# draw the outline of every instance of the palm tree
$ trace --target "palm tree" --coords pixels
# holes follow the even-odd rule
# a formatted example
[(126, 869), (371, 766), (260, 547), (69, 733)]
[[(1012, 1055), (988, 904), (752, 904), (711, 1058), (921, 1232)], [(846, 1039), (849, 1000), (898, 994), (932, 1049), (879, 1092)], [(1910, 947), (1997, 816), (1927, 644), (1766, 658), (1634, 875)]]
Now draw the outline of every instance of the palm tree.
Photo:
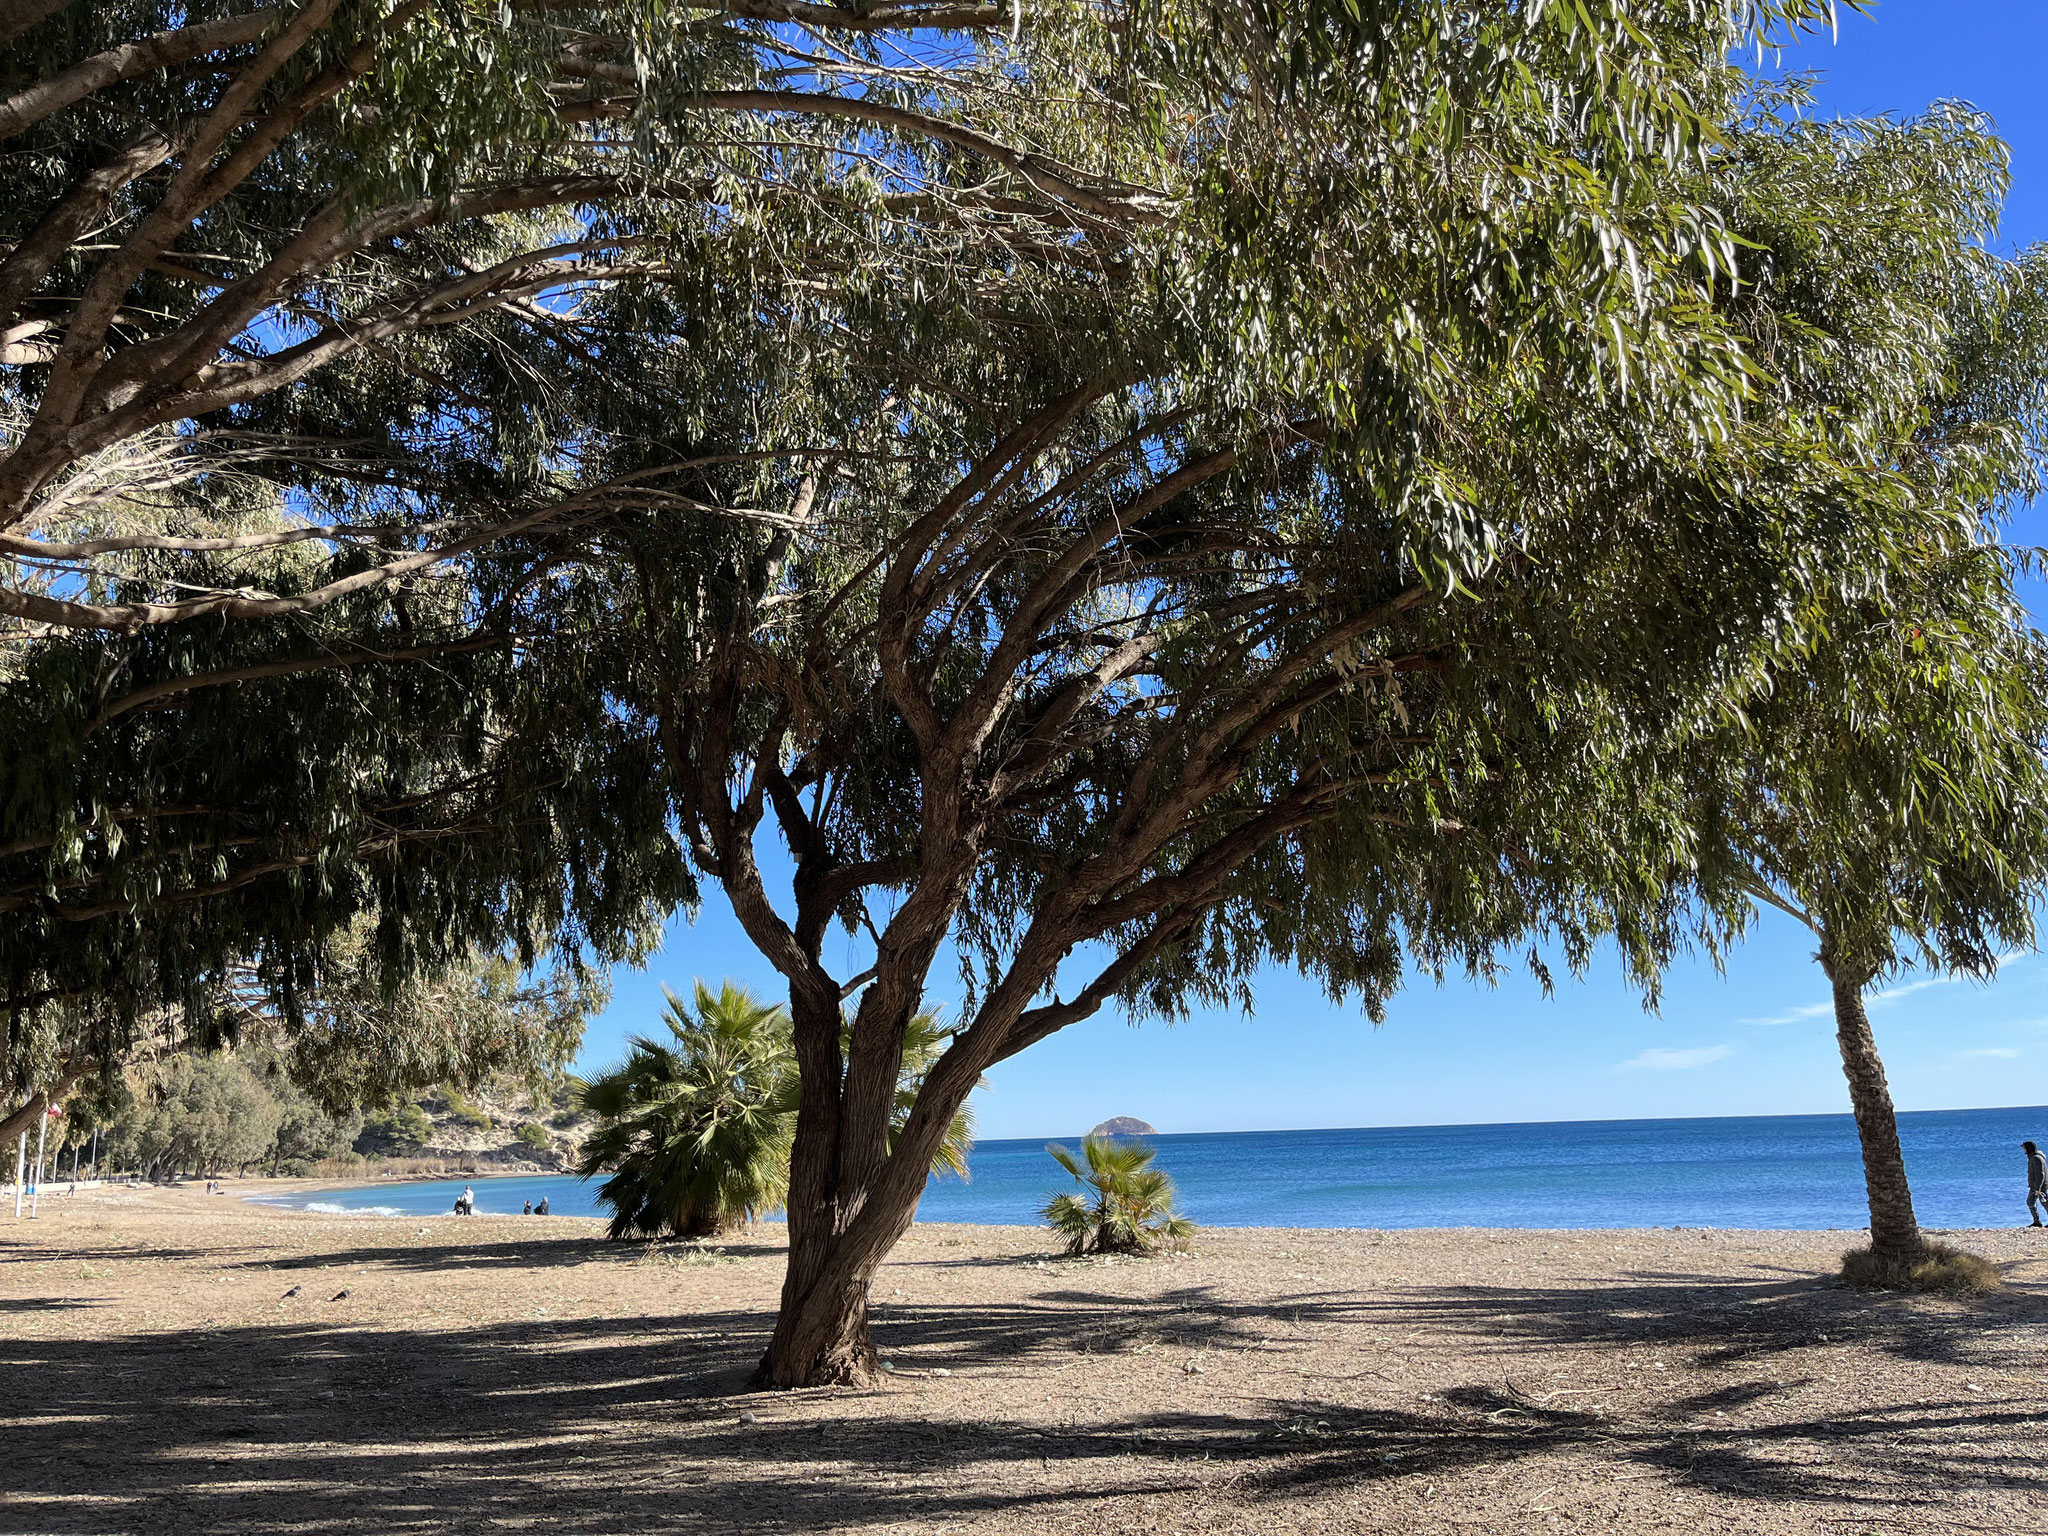
[(669, 993), (664, 1018), (674, 1043), (632, 1036), (627, 1061), (582, 1085), (581, 1102), (600, 1122), (584, 1147), (578, 1171), (585, 1178), (609, 1174), (597, 1197), (613, 1211), (610, 1236), (709, 1236), (779, 1207), (786, 1193), (789, 1146), (793, 1127), (795, 1074), (787, 1013), (778, 1006), (762, 1004), (728, 980), (715, 995), (700, 981), (694, 986), (694, 1015)]
[(1139, 1142), (1092, 1135), (1084, 1140), (1081, 1161), (1060, 1144), (1048, 1145), (1048, 1153), (1094, 1197), (1062, 1192), (1052, 1197), (1041, 1211), (1046, 1220), (1067, 1239), (1069, 1255), (1105, 1252), (1146, 1253), (1162, 1243), (1178, 1247), (1196, 1231), (1194, 1223), (1173, 1211), (1174, 1185), (1165, 1171), (1150, 1167), (1156, 1151)]
[[(631, 1036), (627, 1061), (580, 1086), (580, 1101), (600, 1122), (585, 1144), (577, 1171), (585, 1178), (608, 1175), (596, 1197), (614, 1212), (608, 1235), (709, 1237), (779, 1208), (787, 1194), (789, 1155), (796, 1117), (798, 1081), (788, 1013), (727, 980), (715, 995), (701, 981), (695, 984), (691, 1008), (669, 993), (664, 1016), (673, 1044)], [(919, 1085), (947, 1039), (935, 1014), (919, 1014), (907, 1029), (892, 1135), (906, 1120)], [(962, 1107), (933, 1158), (933, 1172), (966, 1178), (973, 1114)]]

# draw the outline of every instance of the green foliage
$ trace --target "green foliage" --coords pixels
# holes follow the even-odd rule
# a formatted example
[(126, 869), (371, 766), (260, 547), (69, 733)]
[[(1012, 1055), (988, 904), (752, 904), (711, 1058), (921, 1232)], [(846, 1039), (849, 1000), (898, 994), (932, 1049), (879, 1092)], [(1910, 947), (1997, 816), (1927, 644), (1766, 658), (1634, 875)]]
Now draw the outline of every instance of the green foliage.
[(357, 1122), (330, 1116), (290, 1082), (275, 1052), (260, 1048), (213, 1054), (181, 1053), (131, 1073), (117, 1095), (100, 1086), (86, 1095), (87, 1105), (119, 1103), (107, 1119), (103, 1160), (115, 1166), (207, 1173), (259, 1167), (268, 1172), (308, 1170), (314, 1162), (343, 1153), (357, 1134)]
[(522, 1121), (515, 1132), (515, 1138), (520, 1144), (536, 1150), (544, 1150), (552, 1147), (552, 1141), (543, 1127), (533, 1121)]
[(1080, 1159), (1059, 1143), (1048, 1145), (1047, 1152), (1083, 1187), (1083, 1194), (1062, 1193), (1052, 1196), (1040, 1213), (1067, 1242), (1067, 1253), (1077, 1256), (1094, 1253), (1147, 1253), (1162, 1247), (1183, 1248), (1196, 1230), (1194, 1223), (1173, 1211), (1174, 1187), (1167, 1173), (1151, 1166), (1157, 1151), (1140, 1141), (1091, 1136), (1083, 1140)]
[(431, 1143), (434, 1136), (434, 1124), (420, 1106), (413, 1103), (403, 1103), (386, 1110), (365, 1115), (363, 1122), (363, 1136), (374, 1145), (380, 1143), (389, 1144), (402, 1154), (418, 1151)]
[(729, 982), (715, 995), (699, 981), (694, 990), (694, 1013), (670, 994), (665, 1018), (673, 1044), (632, 1036), (625, 1063), (588, 1081), (582, 1102), (600, 1123), (584, 1144), (579, 1171), (585, 1178), (608, 1174), (596, 1197), (613, 1211), (610, 1236), (708, 1236), (777, 1207), (785, 1196), (792, 1111), (788, 1029), (782, 1009), (758, 1002)]
[[(715, 995), (699, 981), (689, 1008), (670, 994), (665, 1018), (673, 1043), (632, 1036), (627, 1061), (586, 1083), (581, 1106), (599, 1122), (582, 1146), (579, 1171), (585, 1179), (607, 1174), (597, 1198), (613, 1210), (610, 1235), (704, 1237), (776, 1209), (786, 1198), (798, 1086), (788, 1015), (727, 981)], [(896, 1101), (906, 1114), (941, 1038), (935, 1018), (920, 1015), (911, 1030)], [(965, 1111), (955, 1116), (931, 1165), (931, 1171), (966, 1177), (973, 1121)]]
[(1761, 659), (1753, 698), (1702, 739), (1673, 744), (1701, 798), (1701, 872), (1799, 916), (1821, 937), (1823, 959), (1858, 986), (1908, 963), (1987, 976), (2003, 952), (2033, 943), (2035, 902), (2048, 880), (2048, 640), (2035, 630), (2014, 587), (2019, 557), (1999, 543), (2003, 515), (2039, 493), (2048, 456), (2048, 248), (2002, 262), (1984, 250), (2006, 182), (2006, 153), (1978, 114), (1945, 106), (1918, 120), (1827, 123), (1771, 115), (1736, 143), (1735, 209), (1756, 269), (1746, 306), (1774, 330), (1773, 359), (1782, 401), (1855, 436), (1886, 499), (1908, 516), (1842, 580), (1814, 586), (1797, 617), (1799, 643)]
[(495, 1122), (492, 1116), (465, 1098), (458, 1090), (443, 1087), (440, 1095), (447, 1111), (452, 1118), (472, 1128), (487, 1130), (492, 1128)]

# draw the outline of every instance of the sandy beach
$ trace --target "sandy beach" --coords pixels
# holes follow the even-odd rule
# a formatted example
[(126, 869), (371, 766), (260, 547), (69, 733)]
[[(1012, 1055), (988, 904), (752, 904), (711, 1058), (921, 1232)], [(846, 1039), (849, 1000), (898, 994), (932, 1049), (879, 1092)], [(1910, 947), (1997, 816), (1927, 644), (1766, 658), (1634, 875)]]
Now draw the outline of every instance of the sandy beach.
[(1147, 1533), (1802, 1532), (2048, 1533), (2048, 1232), (2005, 1230), (1959, 1236), (2005, 1269), (2009, 1294), (1976, 1300), (1880, 1297), (1841, 1288), (1830, 1272), (1851, 1234), (1676, 1230), (1594, 1232), (1211, 1230), (1183, 1258), (1065, 1261), (1031, 1228), (921, 1226), (900, 1247), (877, 1285), (877, 1339), (894, 1372), (876, 1391), (749, 1392), (782, 1270), (777, 1226), (710, 1250), (604, 1242), (596, 1220), (336, 1217), (282, 1212), (190, 1187), (57, 1196), (34, 1224), (1, 1217), (0, 1531), (38, 1532), (579, 1532)]

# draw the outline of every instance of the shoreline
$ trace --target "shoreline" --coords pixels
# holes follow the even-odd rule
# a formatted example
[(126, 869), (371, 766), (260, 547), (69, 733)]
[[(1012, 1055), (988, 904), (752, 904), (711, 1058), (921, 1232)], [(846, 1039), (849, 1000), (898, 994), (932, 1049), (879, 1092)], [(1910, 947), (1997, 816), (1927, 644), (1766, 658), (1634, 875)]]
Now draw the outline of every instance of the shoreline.
[[(1485, 1224), (1386, 1226), (1240, 1224), (1197, 1222), (1198, 1232), (1344, 1234), (1452, 1233), (1461, 1234), (1671, 1234), (1694, 1233), (1798, 1237), (1835, 1236), (1847, 1242), (1868, 1242), (1868, 1227), (1779, 1227), (1695, 1224), (1628, 1226), (1514, 1226)], [(494, 1179), (576, 1178), (574, 1174), (540, 1173), (414, 1179), (394, 1178), (380, 1182), (338, 1186), (311, 1179), (218, 1180), (225, 1195), (283, 1216), (401, 1221), (445, 1218), (466, 1220), (531, 1219), (515, 1213), (480, 1213), (456, 1219), (451, 1211), (319, 1210), (279, 1203), (262, 1193), (235, 1188), (242, 1183), (294, 1187), (278, 1191), (283, 1196), (343, 1193), (422, 1183), (488, 1182)], [(2005, 1233), (2042, 1231), (2042, 1254), (2048, 1258), (2048, 1229), (2035, 1229), (2019, 1220), (2005, 1226), (1920, 1227), (1926, 1237), (1967, 1241)], [(973, 1222), (918, 1218), (912, 1230), (957, 1229), (965, 1231), (1047, 1232), (1043, 1223)], [(546, 1221), (606, 1223), (609, 1218), (601, 1213), (551, 1212)], [(176, 1191), (196, 1181), (157, 1185), (102, 1184), (101, 1188)], [(761, 1218), (740, 1231), (785, 1225), (781, 1216)], [(636, 1241), (686, 1241), (679, 1239), (632, 1239)], [(46, 1197), (66, 1192), (45, 1188)]]

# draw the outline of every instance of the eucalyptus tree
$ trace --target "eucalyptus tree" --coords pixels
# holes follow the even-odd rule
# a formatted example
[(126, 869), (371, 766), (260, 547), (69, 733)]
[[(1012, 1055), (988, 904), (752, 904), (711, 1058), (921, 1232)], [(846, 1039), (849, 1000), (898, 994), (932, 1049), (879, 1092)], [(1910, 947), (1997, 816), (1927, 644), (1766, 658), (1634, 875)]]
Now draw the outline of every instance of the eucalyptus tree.
[[(1826, 7), (1673, 4), (1666, 5), (1180, 4), (1038, 10), (1012, 46), (985, 17), (967, 55), (872, 35), (911, 13), (774, 7), (777, 26), (738, 28), (765, 82), (726, 95), (705, 75), (667, 100), (587, 69), (555, 118), (621, 123), (603, 147), (653, 145), (663, 193), (603, 226), (662, 233), (651, 279), (452, 328), (452, 356), (531, 322), (537, 353), (573, 427), (462, 395), (476, 428), (454, 456), (385, 455), (358, 499), (343, 467), (295, 460), (293, 489), (419, 526), (466, 514), (466, 473), (512, 512), (392, 559), (308, 539), (350, 572), (300, 576), (285, 609), (240, 606), (220, 577), (187, 583), (229, 617), (343, 612), (377, 639), (315, 675), (302, 632), (243, 626), (245, 653), (114, 674), (74, 661), (72, 742), (106, 686), (155, 690), (107, 726), (232, 756), (252, 698), (307, 712), (370, 770), (331, 778), (258, 739), (219, 806), (266, 808), (253, 831), (223, 819), (191, 857), (143, 902), (123, 891), (60, 969), (121, 979), (203, 964), (126, 936), (232, 896), (223, 938), (187, 919), (205, 965), (261, 947), (282, 990), (313, 938), (376, 901), (394, 951), (476, 938), (625, 933), (663, 890), (685, 899), (684, 852), (787, 979), (801, 1090), (788, 1205), (792, 1260), (764, 1378), (782, 1384), (865, 1377), (868, 1278), (910, 1219), (933, 1152), (982, 1070), (1111, 1002), (1160, 1011), (1241, 995), (1267, 958), (1301, 966), (1378, 1009), (1405, 961), (1488, 970), (1535, 931), (1557, 934), (1575, 965), (1609, 932), (1647, 984), (1689, 920), (1665, 873), (1691, 833), (1684, 794), (1631, 777), (1639, 743), (1747, 689), (1814, 587), (1848, 579), (1922, 514), (1867, 470), (1870, 446), (1772, 398), (1759, 327), (1740, 311), (1717, 168), (1737, 80), (1727, 50)], [(117, 782), (10, 892), (16, 975), (42, 967), (67, 883), (117, 867), (103, 819), (188, 801), (131, 787)], [(967, 965), (968, 1010), (892, 1137), (907, 1031), (949, 941)], [(461, 654), (401, 673), (371, 663), (423, 622)], [(795, 854), (795, 882), (778, 910), (754, 849), (770, 817)], [(823, 942), (835, 919), (871, 937), (860, 977), (832, 975)], [(390, 586), (459, 553), (463, 579), (413, 605)], [(394, 342), (348, 356), (369, 377), (424, 370)], [(290, 398), (274, 390), (235, 421), (288, 436)], [(303, 386), (337, 421), (352, 418), (334, 366)], [(230, 892), (195, 877), (202, 857), (227, 860)], [(721, 177), (709, 196), (686, 197), (690, 165)]]
[(1812, 931), (1831, 990), (1837, 1040), (1858, 1130), (1869, 1202), (1873, 1273), (1903, 1284), (1928, 1253), (1918, 1225), (1888, 1083), (1865, 1003), (1868, 988), (1916, 961), (1935, 971), (1990, 978), (2008, 951), (2034, 943), (2034, 907), (2048, 883), (2048, 650), (2012, 591), (1998, 550), (1938, 547), (1886, 591), (1831, 615), (1829, 640), (1801, 665), (1773, 672), (1770, 695), (1752, 714), (1753, 741), (1712, 812), (1756, 899), (1788, 914)]
[[(171, 1007), (205, 1033), (212, 999), (234, 974), (255, 973), (289, 1016), (321, 975), (333, 937), (372, 912), (389, 981), (486, 953), (628, 956), (658, 917), (696, 894), (667, 830), (661, 781), (559, 650), (541, 666), (523, 628), (581, 538), (628, 507), (665, 509), (674, 498), (660, 474), (607, 483), (580, 472), (589, 448), (555, 407), (549, 366), (580, 348), (584, 299), (618, 282), (717, 284), (748, 315), (752, 291), (801, 292), (907, 230), (962, 228), (987, 248), (1076, 221), (1154, 218), (1146, 192), (1103, 169), (1126, 151), (1085, 145), (1086, 170), (1002, 137), (1022, 121), (1061, 117), (1057, 98), (1021, 115), (999, 51), (959, 43), (1009, 27), (1011, 11), (971, 6), (483, 6), (332, 0), (267, 5), (35, 5), (11, 14), (0, 117), (10, 241), (0, 263), (7, 350), (0, 393), (0, 685), (0, 987), (14, 1040), (40, 1005), (91, 1001), (98, 1059), (148, 1012)], [(883, 151), (905, 169), (886, 189), (848, 173)]]
[[(1490, 973), (1506, 951), (1548, 933), (1576, 966), (1610, 934), (1645, 986), (1693, 923), (1676, 880), (1695, 836), (1684, 782), (1638, 776), (1643, 748), (1741, 706), (1823, 591), (1863, 580), (1931, 514), (1879, 474), (1860, 423), (1776, 384), (1725, 221), (1728, 134), (1743, 134), (1722, 22), (1661, 13), (1651, 33), (1603, 33), (1596, 53), (1542, 11), (1493, 16), (1402, 6), (1280, 46), (1212, 96), (1194, 98), (1172, 219), (1011, 248), (997, 269), (911, 239), (848, 270), (825, 303), (779, 309), (781, 332), (744, 388), (704, 377), (694, 347), (734, 308), (715, 291), (619, 295), (594, 311), (583, 401), (611, 415), (601, 481), (688, 462), (687, 505), (623, 517), (601, 545), (609, 619), (583, 654), (662, 747), (689, 853), (787, 983), (801, 1092), (788, 1195), (791, 1264), (762, 1379), (783, 1385), (866, 1377), (868, 1280), (911, 1219), (933, 1147), (982, 1072), (1114, 1001), (1138, 1013), (1244, 997), (1265, 962), (1297, 965), (1377, 1013), (1409, 962)], [(963, 1021), (891, 1137), (906, 1032), (947, 949), (963, 964)], [(856, 976), (837, 975), (825, 947), (835, 921), (867, 941)], [(763, 835), (785, 840), (795, 868), (778, 899), (757, 850)], [(1925, 318), (1905, 304), (1871, 322), (1896, 343)], [(1710, 884), (1709, 937), (1735, 895)]]
[[(24, 0), (0, 26), (0, 360), (0, 553), (8, 557), (0, 613), (35, 626), (130, 629), (207, 615), (259, 618), (313, 612), (349, 593), (382, 589), (562, 510), (551, 503), (425, 520), (385, 502), (367, 519), (235, 532), (194, 531), (169, 514), (152, 527), (95, 528), (104, 513), (253, 460), (347, 475), (353, 440), (337, 441), (318, 417), (278, 433), (250, 419), (339, 364), (369, 358), (433, 386), (412, 447), (457, 433), (469, 405), (436, 369), (439, 339), (496, 316), (544, 334), (594, 285), (664, 276), (697, 262), (758, 203), (831, 214), (839, 172), (879, 135), (985, 165), (964, 200), (1069, 205), (1102, 216), (1147, 215), (1143, 193), (1006, 140), (1003, 118), (902, 99), (903, 78), (946, 79), (943, 39), (1010, 29), (1014, 8), (934, 0), (848, 8), (756, 0), (706, 5), (398, 0)], [(327, 578), (284, 594), (223, 581), (183, 584), (129, 568), (137, 551), (228, 554), (290, 541), (315, 541), (334, 561)], [(988, 69), (959, 73), (986, 98)], [(402, 424), (410, 400), (382, 401)], [(125, 591), (97, 590), (127, 573)]]
[(1975, 113), (1943, 108), (1920, 120), (1825, 124), (1793, 119), (1746, 141), (1742, 154), (1758, 168), (1739, 226), (1774, 268), (1753, 292), (1785, 326), (1780, 372), (1791, 394), (1824, 399), (1882, 452), (1873, 470), (1924, 511), (1920, 526), (1869, 579), (1816, 594), (1803, 645), (1767, 666), (1758, 698), (1716, 745), (1686, 755), (1705, 785), (1706, 862), (1725, 862), (1755, 899), (1787, 913), (1816, 934), (1861, 1144), (1871, 1218), (1871, 1273), (1904, 1281), (1925, 1257), (1885, 1073), (1865, 1007), (1868, 988), (1909, 964), (1988, 978), (2006, 951), (2033, 943), (2035, 905), (2048, 887), (2048, 648), (2013, 589), (2017, 556), (1999, 541), (2004, 515), (2041, 491), (2048, 454), (2048, 249), (2001, 261), (1987, 251), (2005, 185), (2005, 151)]

